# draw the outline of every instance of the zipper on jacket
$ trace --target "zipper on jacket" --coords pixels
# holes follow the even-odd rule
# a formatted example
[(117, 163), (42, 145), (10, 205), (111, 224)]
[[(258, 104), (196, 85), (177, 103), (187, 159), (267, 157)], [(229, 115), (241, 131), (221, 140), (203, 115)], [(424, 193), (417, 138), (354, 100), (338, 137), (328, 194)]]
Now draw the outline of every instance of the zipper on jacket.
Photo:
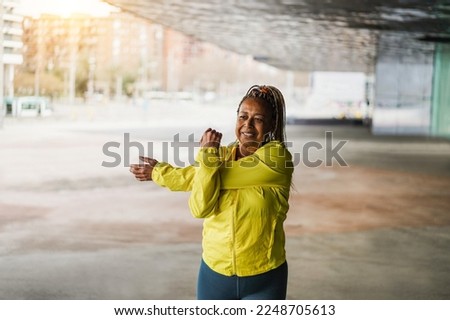
[[(236, 202), (237, 196), (235, 193), (233, 201), (233, 208), (231, 226), (232, 230), (232, 264), (233, 274), (236, 275), (237, 275), (236, 264), (236, 248), (235, 237), (236, 239), (235, 232), (235, 222), (236, 206)], [(240, 191), (236, 190), (236, 193)]]

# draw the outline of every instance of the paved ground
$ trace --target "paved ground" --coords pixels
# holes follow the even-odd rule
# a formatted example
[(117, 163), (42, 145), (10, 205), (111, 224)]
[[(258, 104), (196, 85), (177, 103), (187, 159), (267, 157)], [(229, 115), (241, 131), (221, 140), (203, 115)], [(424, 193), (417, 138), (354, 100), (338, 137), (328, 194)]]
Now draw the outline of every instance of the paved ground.
[[(60, 110), (50, 119), (7, 119), (0, 133), (0, 299), (194, 299), (197, 270), (200, 258), (201, 222), (191, 217), (187, 205), (188, 194), (169, 192), (150, 183), (140, 183), (134, 180), (124, 166), (126, 145), (124, 133), (130, 133), (131, 141), (153, 142), (154, 154), (162, 157), (162, 141), (172, 141), (175, 132), (185, 141), (191, 132), (198, 137), (203, 128), (213, 125), (224, 132), (224, 141), (232, 142), (234, 109), (181, 106), (154, 106), (146, 110), (130, 107), (74, 107)], [(296, 168), (289, 215), (286, 225), (289, 268), (289, 299), (450, 299), (450, 291), (450, 141), (437, 139), (394, 137), (372, 137), (364, 127), (288, 126), (288, 137), (293, 143), (292, 152), (301, 152), (301, 162)], [(304, 165), (304, 147), (310, 140), (324, 144), (326, 130), (333, 131), (333, 146), (343, 140), (349, 140), (339, 153), (349, 166), (321, 166), (313, 168)], [(121, 142), (121, 147), (116, 149), (122, 160), (120, 167), (108, 168), (101, 165), (103, 161), (110, 162), (114, 159), (104, 154), (103, 145), (110, 141)], [(325, 159), (324, 150), (311, 151), (307, 156), (310, 161)], [(137, 156), (137, 147), (132, 147), (128, 158), (133, 163)], [(181, 158), (189, 159), (188, 151), (182, 149)]]

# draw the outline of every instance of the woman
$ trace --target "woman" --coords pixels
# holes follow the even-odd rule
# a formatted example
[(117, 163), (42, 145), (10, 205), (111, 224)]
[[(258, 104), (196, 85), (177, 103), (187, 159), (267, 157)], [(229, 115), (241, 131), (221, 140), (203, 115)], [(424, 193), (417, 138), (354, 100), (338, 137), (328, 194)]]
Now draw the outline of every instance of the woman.
[(226, 147), (219, 146), (223, 135), (210, 127), (205, 131), (200, 142), (200, 148), (195, 165), (184, 168), (175, 168), (167, 163), (158, 163), (155, 159), (140, 157), (146, 164), (132, 165), (130, 170), (139, 181), (152, 180), (159, 185), (174, 191), (190, 191), (189, 206), (194, 217), (204, 219), (202, 247), (203, 251), (198, 280), (197, 295), (198, 299), (285, 299), (287, 287), (287, 265), (285, 251), (285, 238), (283, 225), (288, 209), (288, 200), (293, 169), (291, 155), (285, 146), (285, 104), (281, 92), (273, 86), (254, 86), (250, 88), (239, 104), (235, 132), (238, 141)]

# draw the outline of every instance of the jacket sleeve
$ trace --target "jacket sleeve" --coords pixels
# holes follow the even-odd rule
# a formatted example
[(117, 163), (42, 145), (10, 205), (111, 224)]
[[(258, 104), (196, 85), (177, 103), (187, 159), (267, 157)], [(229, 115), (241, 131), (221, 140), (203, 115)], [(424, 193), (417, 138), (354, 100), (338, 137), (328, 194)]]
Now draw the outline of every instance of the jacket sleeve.
[(193, 179), (195, 175), (195, 168), (193, 165), (182, 168), (178, 168), (164, 162), (160, 162), (153, 168), (152, 175), (152, 179), (155, 183), (172, 191), (189, 191), (192, 189), (192, 185)]
[(217, 205), (220, 193), (220, 175), (219, 170), (221, 163), (219, 155), (219, 150), (216, 148), (201, 148), (196, 159), (199, 165), (196, 169), (195, 167), (196, 173), (193, 179), (192, 190), (189, 200), (189, 205), (192, 215), (197, 218), (205, 218), (214, 214), (216, 206)]
[(233, 162), (229, 165), (224, 167), (221, 171), (221, 189), (225, 190), (246, 188), (251, 187), (275, 187), (290, 188), (293, 169), (292, 158), (290, 153), (285, 147), (278, 143), (271, 142), (257, 150), (253, 155), (245, 157), (238, 161)]

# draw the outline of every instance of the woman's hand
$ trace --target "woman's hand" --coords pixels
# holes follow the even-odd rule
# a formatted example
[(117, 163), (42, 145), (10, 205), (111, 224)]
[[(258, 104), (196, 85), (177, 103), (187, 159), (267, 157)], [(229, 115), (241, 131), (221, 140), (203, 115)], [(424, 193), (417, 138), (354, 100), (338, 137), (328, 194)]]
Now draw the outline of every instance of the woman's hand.
[(212, 147), (219, 148), (222, 136), (222, 133), (210, 128), (208, 128), (204, 133), (200, 141), (200, 146), (203, 147)]
[(136, 179), (140, 181), (151, 181), (152, 179), (152, 172), (154, 167), (158, 162), (157, 160), (152, 158), (140, 156), (139, 159), (145, 163), (141, 164), (131, 164), (130, 169), (129, 171), (134, 174)]

